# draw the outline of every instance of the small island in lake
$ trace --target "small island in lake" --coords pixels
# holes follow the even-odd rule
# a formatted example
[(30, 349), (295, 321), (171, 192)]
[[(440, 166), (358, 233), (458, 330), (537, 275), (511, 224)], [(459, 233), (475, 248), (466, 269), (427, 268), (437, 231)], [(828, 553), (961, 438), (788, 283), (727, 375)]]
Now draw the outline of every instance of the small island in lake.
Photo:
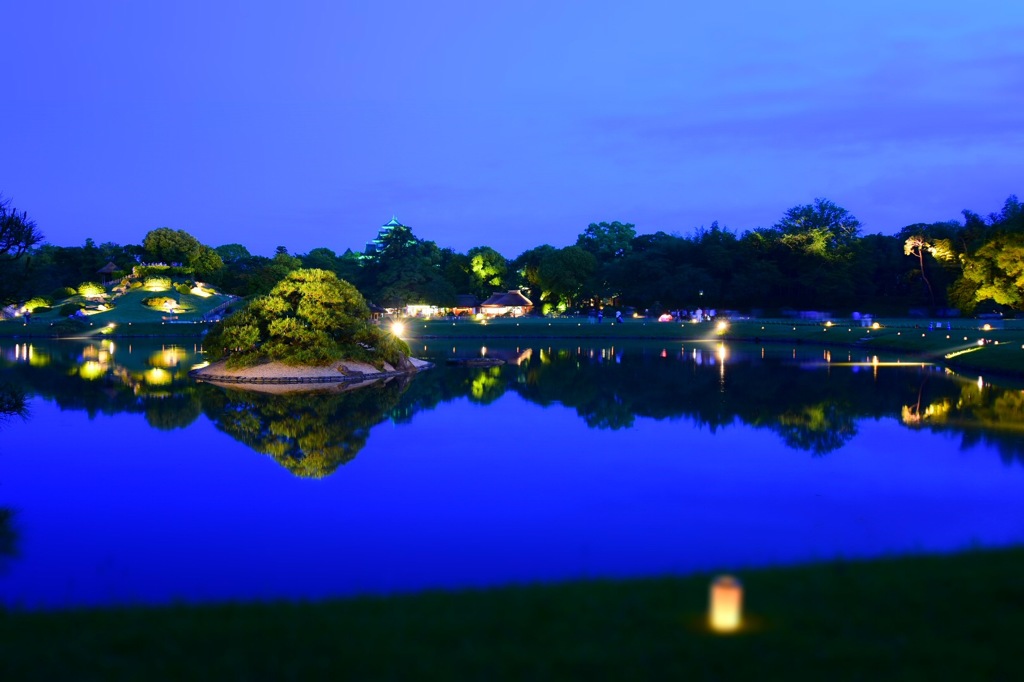
[(212, 363), (191, 373), (196, 379), (213, 383), (238, 385), (261, 391), (306, 390), (316, 387), (344, 390), (399, 376), (408, 375), (429, 367), (431, 363), (411, 358), (408, 345), (393, 334), (373, 324), (368, 306), (357, 289), (328, 270), (300, 269), (290, 273), (265, 296), (257, 297), (244, 309), (227, 318), (208, 335), (205, 345)]

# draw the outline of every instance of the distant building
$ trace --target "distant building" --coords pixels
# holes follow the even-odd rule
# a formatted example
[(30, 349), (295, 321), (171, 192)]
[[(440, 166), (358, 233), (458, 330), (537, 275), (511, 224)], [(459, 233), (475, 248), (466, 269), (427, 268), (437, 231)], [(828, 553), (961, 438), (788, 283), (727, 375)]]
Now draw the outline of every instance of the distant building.
[(531, 301), (523, 295), (519, 289), (506, 292), (496, 292), (489, 298), (480, 304), (480, 310), (483, 315), (493, 317), (507, 315), (518, 317), (528, 314), (532, 311), (533, 305)]
[(455, 304), (451, 309), (452, 314), (457, 315), (474, 315), (478, 312), (480, 303), (476, 296), (469, 294), (461, 294), (455, 296)]
[(390, 221), (381, 226), (375, 239), (367, 243), (362, 257), (372, 257), (382, 251), (384, 241), (391, 232), (397, 227), (408, 227), (399, 222), (394, 215)]

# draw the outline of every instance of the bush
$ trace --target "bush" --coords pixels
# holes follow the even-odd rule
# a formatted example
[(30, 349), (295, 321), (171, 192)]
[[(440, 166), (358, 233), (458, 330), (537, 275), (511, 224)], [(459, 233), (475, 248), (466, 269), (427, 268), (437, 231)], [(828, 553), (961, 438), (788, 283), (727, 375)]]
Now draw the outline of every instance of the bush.
[(84, 305), (76, 302), (69, 302), (62, 305), (59, 311), (60, 316), (67, 317), (73, 315), (78, 311), (84, 309)]
[(43, 297), (35, 297), (24, 303), (24, 308), (29, 312), (44, 312), (40, 309), (45, 308), (49, 309), (53, 302)]
[(145, 265), (135, 266), (132, 271), (135, 276), (143, 280), (152, 277), (159, 277), (168, 278), (176, 276), (187, 276), (191, 275), (191, 269), (183, 267), (170, 266), (163, 264), (154, 264), (150, 265)]
[(178, 293), (183, 294), (191, 294), (191, 286), (185, 283), (180, 283), (175, 285), (175, 289)]
[(129, 288), (132, 290), (142, 288), (143, 284), (139, 281), (138, 280), (134, 280), (130, 282)]
[(145, 290), (157, 292), (169, 290), (173, 284), (169, 277), (157, 276), (152, 276), (145, 278), (144, 283)]
[(59, 287), (50, 294), (49, 298), (53, 301), (59, 301), (72, 296), (77, 295), (77, 291), (73, 288), (69, 287)]
[(104, 295), (106, 293), (105, 288), (101, 284), (94, 282), (85, 282), (80, 284), (77, 291), (81, 295), (87, 297), (95, 297)]
[(161, 310), (167, 309), (169, 307), (173, 307), (177, 305), (177, 301), (171, 297), (163, 296), (156, 296), (154, 297), (148, 297), (142, 300), (142, 304), (148, 307)]
[(53, 309), (49, 306), (39, 306), (31, 310), (32, 314), (40, 314), (48, 312)]
[(74, 319), (63, 319), (54, 323), (51, 327), (52, 332), (58, 336), (66, 336), (80, 333), (87, 328), (87, 323), (83, 321)]

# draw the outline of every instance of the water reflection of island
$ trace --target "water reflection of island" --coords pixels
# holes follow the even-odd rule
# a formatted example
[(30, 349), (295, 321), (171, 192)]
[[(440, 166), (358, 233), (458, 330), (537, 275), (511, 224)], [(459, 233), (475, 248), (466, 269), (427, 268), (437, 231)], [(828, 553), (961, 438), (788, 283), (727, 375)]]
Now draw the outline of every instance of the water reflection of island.
[(410, 380), (400, 377), (377, 385), (344, 391), (337, 390), (273, 394), (227, 389), (214, 389), (204, 392), (203, 411), (219, 429), (258, 452), (269, 455), (295, 475), (304, 477), (321, 478), (330, 474), (339, 466), (353, 459), (365, 444), (372, 427), (381, 422), (396, 405)]
[(354, 457), (365, 444), (373, 426), (387, 419), (399, 423), (411, 420), (416, 413), (456, 399), (488, 404), (511, 392), (535, 404), (570, 406), (592, 429), (630, 428), (637, 418), (686, 420), (712, 431), (737, 422), (774, 432), (791, 448), (822, 455), (837, 450), (856, 436), (860, 419), (896, 418), (910, 428), (927, 428), (960, 434), (964, 448), (982, 441), (996, 446), (1005, 461), (1024, 462), (1024, 395), (1019, 390), (969, 382), (933, 366), (910, 365), (894, 368), (846, 353), (834, 363), (829, 351), (811, 349), (766, 355), (757, 347), (694, 346), (667, 348), (641, 344), (601, 347), (514, 346), (497, 350), (477, 347), (458, 353), (500, 355), (507, 364), (491, 367), (446, 367), (443, 358), (457, 350), (449, 346), (431, 356), (437, 368), (410, 381), (395, 381), (346, 393), (260, 395), (196, 384), (187, 378), (187, 369), (196, 359), (191, 351), (162, 347), (131, 354), (130, 359), (99, 342), (84, 350), (48, 347), (2, 349), (4, 376), (29, 392), (54, 400), (63, 409), (82, 409), (91, 413), (141, 412), (155, 429), (182, 428), (204, 414), (222, 431), (280, 463), (298, 476), (325, 476)]

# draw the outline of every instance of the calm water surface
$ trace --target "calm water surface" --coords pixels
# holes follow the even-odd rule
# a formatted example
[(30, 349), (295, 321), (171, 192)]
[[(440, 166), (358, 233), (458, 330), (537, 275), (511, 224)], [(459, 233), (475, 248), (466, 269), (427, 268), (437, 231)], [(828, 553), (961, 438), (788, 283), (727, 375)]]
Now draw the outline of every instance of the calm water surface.
[[(302, 598), (612, 576), (636, 576), (920, 552), (940, 552), (1024, 542), (1024, 393), (1017, 387), (993, 385), (921, 365), (844, 349), (660, 344), (553, 346), (540, 342), (494, 348), (434, 341), (413, 350), (439, 364), (411, 380), (342, 394), (267, 396), (193, 384), (185, 373), (201, 356), (199, 346), (66, 341), (0, 345), (0, 384), (20, 387), (29, 398), (29, 416), (0, 422), (0, 507), (14, 512), (0, 531), (0, 601), (32, 609), (95, 604)], [(449, 367), (444, 358), (484, 354), (509, 362), (496, 368)]]

